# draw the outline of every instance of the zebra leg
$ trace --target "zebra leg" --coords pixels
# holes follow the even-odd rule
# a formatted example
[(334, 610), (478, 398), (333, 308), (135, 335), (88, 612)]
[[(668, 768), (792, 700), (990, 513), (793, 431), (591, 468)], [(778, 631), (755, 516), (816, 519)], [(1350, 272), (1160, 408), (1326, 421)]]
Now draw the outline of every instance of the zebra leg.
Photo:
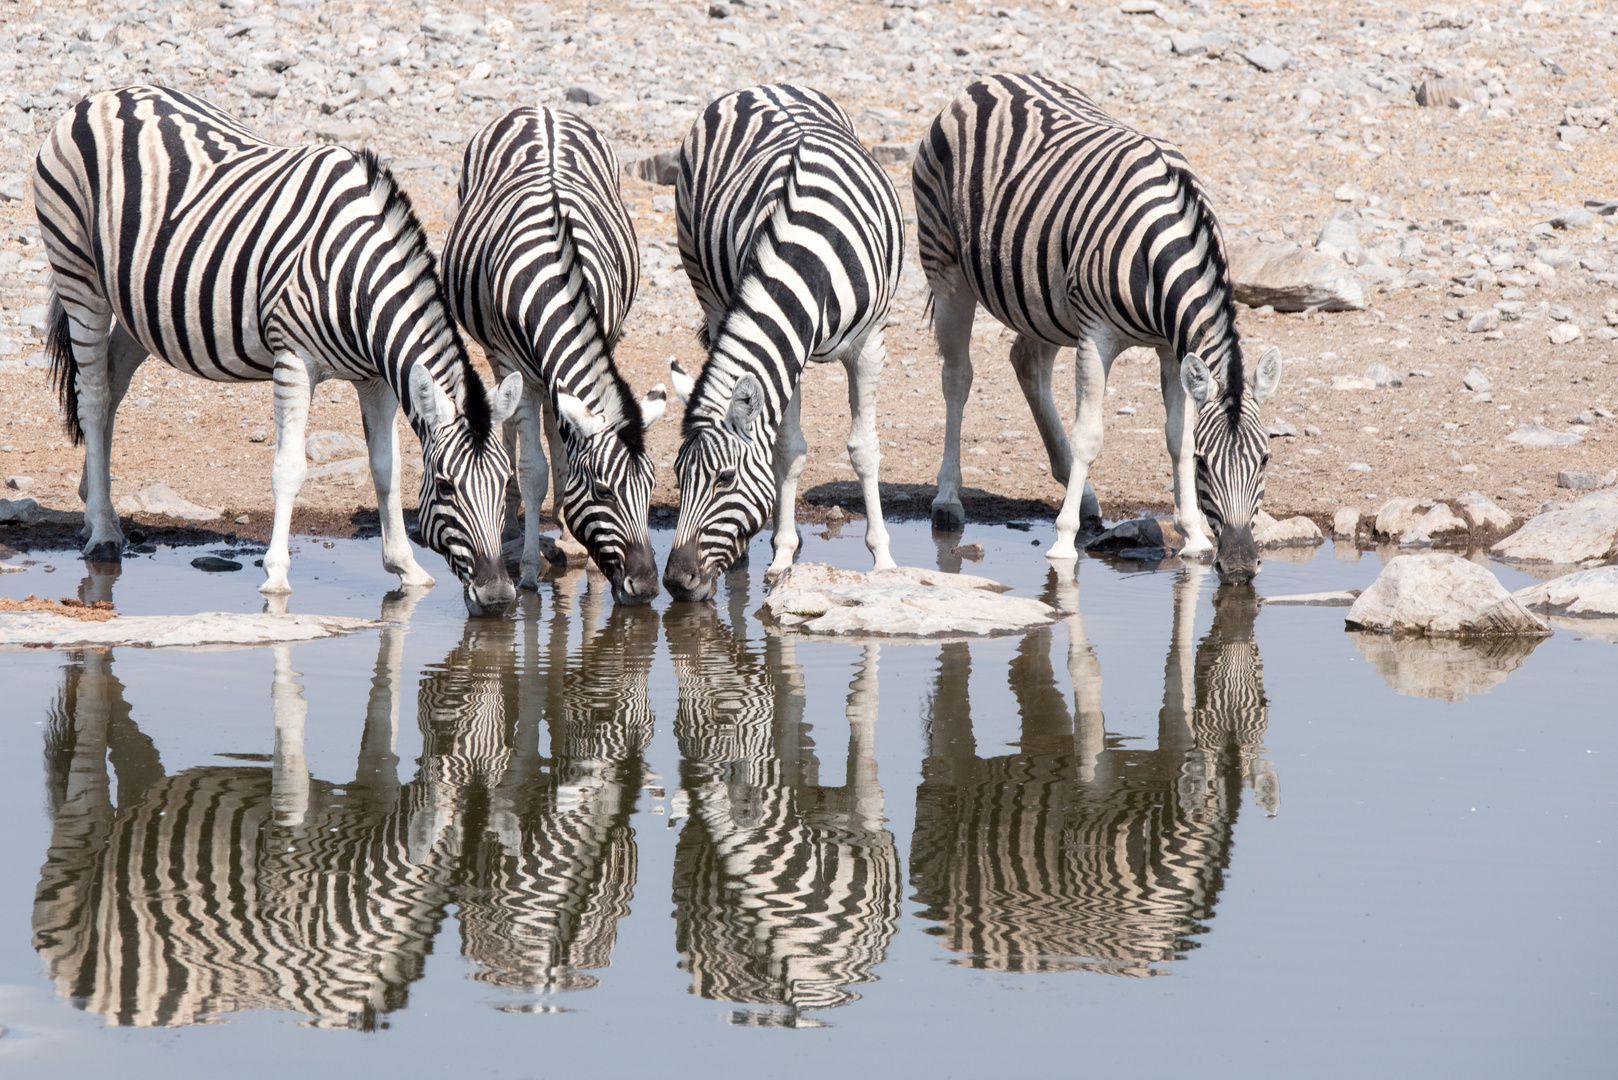
[(563, 565), (586, 567), (589, 562), (587, 549), (573, 536), (567, 523), (561, 497), (564, 485), (565, 448), (558, 420), (548, 400), (544, 403), (546, 435), (550, 451), (550, 466), (552, 473), (553, 501), (553, 515), (560, 528), (560, 534), (556, 542), (556, 549)]
[(1101, 451), (1104, 433), (1104, 399), (1106, 376), (1119, 347), (1109, 337), (1093, 333), (1078, 344), (1075, 357), (1075, 377), (1077, 401), (1076, 416), (1070, 437), (1073, 455), (1064, 501), (1056, 521), (1056, 540), (1047, 553), (1047, 559), (1072, 559), (1077, 557), (1075, 539), (1082, 524), (1089, 469)]
[(844, 361), (847, 377), (851, 421), (847, 447), (851, 462), (861, 483), (866, 513), (866, 545), (874, 559), (874, 569), (881, 570), (895, 567), (889, 548), (889, 538), (882, 513), (879, 484), (880, 446), (875, 417), (880, 376), (885, 360), (885, 343), (882, 329), (871, 332)]
[[(111, 325), (106, 355), (107, 373), (107, 406), (104, 414), (102, 447), (110, 479), (110, 459), (116, 413), (129, 387), (134, 373), (149, 354), (141, 344), (113, 321)], [(87, 471), (79, 483), (79, 498), (88, 504), (88, 476)], [(80, 533), (81, 537), (90, 538), (91, 528), (88, 518)], [(96, 562), (110, 561), (105, 558), (89, 560)]]
[(801, 430), (801, 385), (794, 392), (783, 414), (774, 449), (773, 467), (776, 484), (775, 514), (772, 561), (765, 575), (766, 582), (771, 582), (791, 565), (801, 543), (796, 522), (796, 497), (798, 482), (804, 467), (807, 445)]
[(417, 563), (407, 537), (402, 512), (399, 443), (396, 421), (398, 401), (386, 379), (374, 379), (356, 384), (367, 443), (370, 468), (377, 499), (382, 540), (382, 557), (385, 570), (399, 575), (401, 586), (431, 587), (435, 580)]
[(943, 362), (942, 379), (946, 408), (944, 451), (937, 479), (938, 489), (932, 504), (932, 523), (935, 530), (958, 533), (965, 525), (965, 517), (961, 497), (960, 441), (962, 418), (973, 380), (970, 346), (970, 338), (976, 307), (976, 298), (958, 267), (953, 267), (948, 277), (932, 283), (934, 307), (933, 317), (935, 336)]
[(75, 380), (77, 396), (77, 416), (85, 448), (85, 464), (79, 490), (85, 503), (86, 542), (81, 552), (89, 562), (119, 562), (124, 540), (118, 517), (112, 503), (110, 467), (112, 429), (118, 397), (110, 354), (113, 325), (111, 312), (94, 312), (76, 305), (64, 317), (76, 370), (64, 376)]
[(545, 419), (544, 392), (535, 389), (525, 381), (522, 402), (514, 419), (519, 433), (518, 478), (523, 503), (526, 508), (523, 550), (520, 563), (519, 588), (538, 591), (542, 560), (540, 517), (550, 477), (543, 430)]
[[(1011, 347), (1010, 360), (1047, 451), (1053, 479), (1065, 487), (1068, 482), (1072, 464), (1072, 450), (1053, 397), (1052, 386), (1052, 370), (1059, 347), (1019, 335)], [(1086, 480), (1080, 509), (1081, 527), (1084, 531), (1099, 531), (1101, 520), (1098, 501), (1091, 486)]]
[(276, 429), (276, 447), (272, 469), (272, 490), (274, 505), (272, 536), (263, 560), (267, 578), (258, 590), (266, 595), (285, 594), (291, 591), (288, 575), (290, 564), (289, 541), (293, 505), (307, 473), (305, 442), (310, 401), (315, 380), (306, 362), (291, 351), (277, 356), (274, 368), (274, 414)]
[(1184, 389), (1180, 374), (1180, 362), (1172, 348), (1159, 348), (1158, 353), (1160, 364), (1160, 384), (1166, 411), (1165, 431), (1167, 447), (1172, 464), (1175, 525), (1185, 540), (1180, 554), (1182, 558), (1211, 558), (1213, 549), (1195, 494), (1194, 437), (1195, 409)]

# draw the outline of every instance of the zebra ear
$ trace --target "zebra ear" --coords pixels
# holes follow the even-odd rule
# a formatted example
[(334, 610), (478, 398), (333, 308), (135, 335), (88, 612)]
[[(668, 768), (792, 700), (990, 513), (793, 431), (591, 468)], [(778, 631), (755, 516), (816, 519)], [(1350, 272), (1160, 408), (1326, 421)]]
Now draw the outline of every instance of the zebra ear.
[(1259, 361), (1254, 370), (1252, 389), (1256, 401), (1261, 404), (1274, 393), (1280, 381), (1283, 365), (1279, 347), (1271, 346)]
[(437, 383), (424, 365), (417, 364), (412, 367), (409, 379), (409, 389), (413, 409), (429, 430), (435, 430), (453, 420), (455, 413), (454, 403), (449, 396)]
[(688, 374), (674, 357), (670, 356), (668, 361), (673, 389), (675, 394), (680, 400), (682, 404), (688, 402), (695, 386), (695, 380)]
[(1199, 408), (1216, 395), (1217, 390), (1211, 370), (1197, 353), (1188, 353), (1181, 362), (1181, 379), (1183, 388)]
[(643, 430), (649, 428), (663, 416), (667, 405), (667, 394), (664, 384), (659, 384), (640, 399), (640, 407)]
[(505, 423), (516, 411), (520, 403), (524, 387), (522, 375), (517, 372), (511, 372), (497, 387), (491, 406), (491, 427), (497, 427)]
[(557, 415), (582, 438), (592, 437), (605, 428), (605, 420), (591, 411), (586, 403), (575, 396), (565, 393), (559, 393), (556, 400)]
[(725, 417), (725, 424), (745, 442), (752, 442), (750, 427), (763, 408), (763, 391), (756, 378), (751, 373), (744, 373), (736, 383)]

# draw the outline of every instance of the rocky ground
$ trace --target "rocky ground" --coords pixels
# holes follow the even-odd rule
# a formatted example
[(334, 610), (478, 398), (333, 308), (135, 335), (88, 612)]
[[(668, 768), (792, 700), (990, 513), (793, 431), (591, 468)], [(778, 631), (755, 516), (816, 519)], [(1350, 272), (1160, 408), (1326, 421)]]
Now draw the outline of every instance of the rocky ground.
[[(1323, 244), (1367, 283), (1368, 308), (1338, 314), (1241, 309), (1240, 328), (1253, 349), (1278, 344), (1287, 362), (1281, 390), (1265, 409), (1276, 433), (1267, 508), (1327, 520), (1341, 506), (1373, 510), (1391, 495), (1444, 499), (1480, 490), (1518, 519), (1570, 493), (1556, 486), (1559, 471), (1603, 474), (1617, 464), (1618, 232), (1618, 132), (1612, 131), (1618, 14), (1602, 3), (1493, 2), (1425, 8), (1371, 0), (1261, 3), (990, 4), (912, 0), (894, 3), (568, 3), (442, 7), (428, 2), (0, 2), (0, 475), (49, 507), (74, 508), (82, 458), (63, 435), (41, 354), (47, 275), (27, 182), (34, 151), (50, 124), (86, 92), (155, 80), (206, 95), (276, 139), (372, 146), (392, 163), (438, 242), (466, 140), (479, 126), (520, 103), (572, 107), (604, 130), (627, 165), (676, 145), (707, 99), (761, 79), (805, 81), (843, 102), (908, 203), (909, 150), (941, 106), (975, 75), (1000, 70), (1041, 72), (1079, 84), (1119, 117), (1180, 145), (1209, 189), (1231, 245)], [(157, 481), (256, 530), (267, 513), (273, 440), (268, 386), (213, 386), (150, 363), (138, 375), (118, 419), (114, 496), (129, 496)], [(939, 459), (943, 411), (936, 352), (922, 318), (925, 284), (910, 254), (889, 331), (890, 367), (882, 392), (883, 470), (898, 515), (925, 513)], [(964, 445), (967, 482), (1024, 515), (1061, 498), (1005, 358), (1010, 336), (985, 317), (975, 332), (978, 371)], [(638, 389), (665, 379), (668, 357), (699, 365), (698, 311), (675, 252), (672, 188), (626, 176), (623, 190), (639, 232), (644, 277), (619, 358)], [(1169, 502), (1155, 357), (1126, 354), (1112, 371), (1107, 441), (1092, 477), (1110, 517)], [(836, 365), (808, 373), (803, 423), (812, 449), (802, 490), (824, 504), (847, 479), (845, 384)], [(333, 526), (375, 503), (363, 471), (335, 467), (306, 486), (300, 523)], [(353, 389), (328, 383), (318, 391), (310, 427), (359, 435)], [(660, 468), (657, 501), (672, 504), (678, 405), (651, 440)]]

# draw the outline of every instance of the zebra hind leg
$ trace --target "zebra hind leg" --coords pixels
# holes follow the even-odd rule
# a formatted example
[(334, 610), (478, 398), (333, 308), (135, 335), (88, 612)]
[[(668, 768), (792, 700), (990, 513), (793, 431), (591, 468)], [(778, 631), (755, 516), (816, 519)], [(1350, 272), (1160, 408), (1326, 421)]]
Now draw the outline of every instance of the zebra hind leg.
[[(1009, 357), (1048, 454), (1052, 478), (1065, 487), (1072, 468), (1072, 449), (1055, 403), (1052, 390), (1052, 371), (1059, 347), (1019, 335), (1013, 344)], [(1102, 523), (1098, 503), (1093, 488), (1087, 481), (1084, 488), (1080, 510), (1081, 532), (1099, 531)]]
[(263, 563), (267, 578), (258, 591), (273, 596), (292, 592), (288, 577), (290, 566), (289, 539), (293, 504), (307, 473), (305, 442), (310, 401), (315, 380), (307, 364), (294, 353), (286, 352), (277, 356), (273, 373), (276, 446), (272, 471), (272, 489), (274, 504), (272, 535)]
[(766, 572), (765, 580), (769, 583), (790, 567), (800, 544), (796, 518), (796, 502), (798, 482), (804, 467), (807, 445), (801, 431), (801, 385), (794, 393), (786, 408), (777, 436), (774, 452), (773, 467), (776, 484), (776, 496), (772, 562)]
[(543, 429), (545, 417), (544, 394), (525, 382), (521, 404), (515, 417), (519, 438), (517, 465), (517, 477), (526, 513), (524, 521), (523, 548), (520, 564), (519, 588), (538, 591), (542, 565), (542, 539), (539, 519), (547, 492), (550, 475)]
[(110, 459), (112, 426), (116, 403), (109, 355), (113, 323), (110, 312), (93, 312), (76, 305), (71, 312), (57, 300), (52, 305), (53, 317), (48, 342), (70, 432), (84, 443), (86, 459), (79, 492), (85, 503), (85, 543), (81, 552), (88, 562), (115, 562), (121, 559), (124, 538), (111, 497)]
[[(134, 373), (149, 355), (143, 346), (115, 321), (111, 325), (111, 333), (107, 350), (109, 405), (105, 412), (103, 446), (107, 455), (110, 475), (110, 455), (114, 432), (116, 413), (128, 391)], [(81, 475), (79, 494), (81, 501), (87, 502), (88, 488), (87, 479)], [(88, 539), (90, 532), (88, 520), (80, 535)]]
[(946, 408), (944, 449), (937, 479), (937, 492), (932, 504), (932, 522), (934, 530), (957, 533), (964, 528), (965, 514), (961, 499), (960, 439), (962, 418), (973, 380), (970, 341), (977, 300), (959, 267), (954, 267), (946, 278), (930, 283), (933, 294), (933, 319), (935, 335), (943, 362), (942, 379)]
[[(399, 405), (390, 385), (383, 378), (357, 384), (371, 473), (378, 502), (379, 521), (382, 537), (382, 557), (385, 570), (399, 575), (401, 587), (431, 587), (435, 580), (417, 563), (407, 536), (402, 512), (399, 443), (396, 419)], [(279, 467), (280, 447), (278, 443), (276, 463)]]
[(866, 514), (866, 545), (874, 560), (874, 569), (881, 570), (895, 567), (880, 501), (880, 442), (877, 434), (875, 414), (880, 376), (885, 360), (885, 343), (881, 329), (871, 332), (845, 360), (851, 418), (847, 446), (850, 458), (861, 485)]
[(1047, 553), (1047, 559), (1072, 559), (1077, 557), (1076, 538), (1082, 525), (1086, 493), (1093, 500), (1094, 494), (1088, 483), (1088, 470), (1102, 449), (1104, 430), (1103, 406), (1107, 373), (1118, 351), (1117, 344), (1109, 338), (1093, 334), (1079, 343), (1075, 354), (1076, 415), (1070, 436), (1073, 458), (1063, 503), (1056, 520), (1056, 539)]

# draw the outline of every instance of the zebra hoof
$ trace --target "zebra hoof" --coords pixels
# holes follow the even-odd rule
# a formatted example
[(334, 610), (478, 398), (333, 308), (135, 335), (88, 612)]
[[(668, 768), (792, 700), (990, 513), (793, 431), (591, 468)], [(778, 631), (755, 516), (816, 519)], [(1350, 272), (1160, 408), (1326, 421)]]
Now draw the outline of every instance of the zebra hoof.
[(932, 513), (932, 527), (935, 532), (960, 532), (964, 530), (965, 520), (963, 511), (959, 511), (944, 507), (934, 507)]
[(84, 561), (92, 563), (116, 563), (121, 562), (122, 550), (122, 541), (101, 541), (103, 542), (87, 545), (82, 551)]

